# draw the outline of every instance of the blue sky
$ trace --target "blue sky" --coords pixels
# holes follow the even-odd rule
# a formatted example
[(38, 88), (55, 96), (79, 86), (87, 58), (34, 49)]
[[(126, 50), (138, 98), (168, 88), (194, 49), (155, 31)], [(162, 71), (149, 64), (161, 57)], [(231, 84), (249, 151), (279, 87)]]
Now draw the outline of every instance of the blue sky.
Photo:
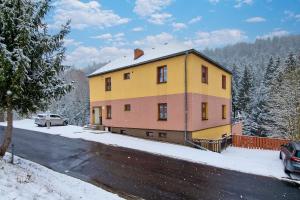
[(78, 67), (84, 67), (95, 62), (105, 62), (132, 52), (133, 48), (149, 48), (166, 43), (175, 43), (181, 45), (186, 45), (198, 49), (221, 47), (239, 42), (253, 42), (258, 38), (264, 39), (270, 37), (287, 35), (300, 33), (300, 0), (100, 0), (96, 1), (84, 0), (58, 0), (53, 3), (54, 8), (49, 14), (47, 19), (51, 31), (56, 31), (59, 26), (64, 23), (67, 19), (71, 19), (71, 32), (65, 42), (67, 49), (66, 63)]

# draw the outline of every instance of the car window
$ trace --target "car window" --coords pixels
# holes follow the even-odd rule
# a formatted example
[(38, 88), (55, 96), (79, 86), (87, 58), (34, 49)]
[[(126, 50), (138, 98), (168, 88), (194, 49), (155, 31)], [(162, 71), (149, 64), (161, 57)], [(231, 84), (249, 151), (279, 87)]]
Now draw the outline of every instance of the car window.
[(51, 118), (55, 118), (55, 115), (50, 115)]
[(44, 115), (38, 115), (39, 118), (44, 118), (46, 116)]
[(289, 143), (287, 148), (289, 152), (293, 152), (294, 149), (292, 145), (290, 144)]
[(296, 151), (295, 156), (296, 157), (300, 158), (300, 151)]

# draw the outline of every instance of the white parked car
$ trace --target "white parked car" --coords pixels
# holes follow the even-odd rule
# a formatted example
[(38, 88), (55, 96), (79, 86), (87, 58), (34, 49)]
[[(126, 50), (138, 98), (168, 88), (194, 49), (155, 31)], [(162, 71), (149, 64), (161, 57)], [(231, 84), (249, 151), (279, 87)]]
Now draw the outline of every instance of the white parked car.
[[(50, 126), (56, 126), (60, 125), (64, 126), (68, 125), (68, 119), (66, 118), (61, 117), (60, 115), (54, 114), (49, 114), (50, 116)], [(46, 120), (47, 114), (38, 114), (38, 115), (35, 119), (35, 124), (37, 124), (39, 126), (47, 126)]]

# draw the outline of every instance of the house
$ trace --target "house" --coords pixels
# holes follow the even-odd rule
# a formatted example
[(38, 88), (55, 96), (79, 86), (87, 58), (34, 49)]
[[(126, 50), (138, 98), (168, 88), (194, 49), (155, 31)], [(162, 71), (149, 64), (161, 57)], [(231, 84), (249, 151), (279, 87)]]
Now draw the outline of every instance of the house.
[(183, 144), (187, 141), (198, 139), (219, 139), (227, 135), (231, 134), (231, 72), (216, 62), (193, 49), (177, 48), (171, 48), (167, 45), (145, 51), (136, 48), (131, 56), (125, 56), (106, 65), (89, 75), (90, 95), (91, 124), (102, 129), (106, 129), (112, 132), (145, 138), (148, 138)]

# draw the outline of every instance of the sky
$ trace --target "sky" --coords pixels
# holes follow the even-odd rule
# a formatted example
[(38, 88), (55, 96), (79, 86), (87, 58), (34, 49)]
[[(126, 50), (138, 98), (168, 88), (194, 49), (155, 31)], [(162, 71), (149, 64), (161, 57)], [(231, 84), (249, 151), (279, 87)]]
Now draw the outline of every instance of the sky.
[(133, 53), (133, 49), (137, 48), (146, 49), (167, 43), (170, 44), (185, 45), (201, 51), (206, 48), (216, 48), (234, 44), (240, 42), (253, 42), (257, 39), (263, 39), (288, 35), (300, 34), (300, 0), (96, 0), (58, 0), (53, 2), (53, 7), (46, 19), (49, 25), (50, 32), (54, 33), (58, 31), (61, 25), (69, 19), (71, 20), (71, 31), (65, 40), (65, 45), (67, 49), (65, 63), (69, 65), (81, 68), (96, 63), (100, 63), (107, 62), (122, 56)]

